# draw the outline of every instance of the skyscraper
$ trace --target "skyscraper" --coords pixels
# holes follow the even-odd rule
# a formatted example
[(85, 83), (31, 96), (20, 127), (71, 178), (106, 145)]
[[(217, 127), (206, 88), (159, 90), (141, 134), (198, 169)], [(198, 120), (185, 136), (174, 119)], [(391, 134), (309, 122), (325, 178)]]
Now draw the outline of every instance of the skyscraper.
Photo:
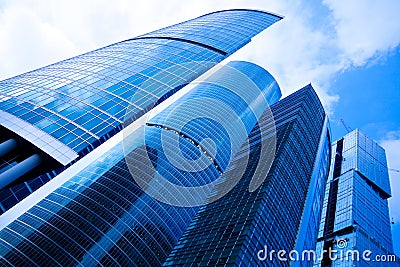
[[(316, 261), (314, 266), (391, 266), (394, 257), (387, 199), (391, 196), (386, 157), (384, 149), (357, 129), (349, 133), (334, 143), (332, 150), (331, 168), (325, 194), (322, 217), (319, 228), (317, 248), (317, 255), (321, 255), (322, 251), (325, 250), (324, 257)], [(336, 250), (330, 257), (329, 250)], [(362, 257), (365, 252), (367, 257)]]
[[(314, 249), (326, 181), (328, 173), (331, 150), (330, 137), (327, 118), (323, 108), (312, 86), (309, 85), (271, 106), (273, 117), (267, 114), (262, 115), (249, 137), (249, 146), (244, 146), (236, 155), (224, 174), (227, 180), (236, 176), (238, 166), (245, 164), (246, 170), (234, 189), (217, 201), (202, 207), (189, 225), (176, 246), (165, 262), (163, 266), (185, 266), (194, 263), (205, 266), (287, 266), (289, 262), (288, 253), (292, 250), (302, 251)], [(271, 168), (265, 163), (268, 159), (268, 153), (272, 129), (270, 125), (274, 121), (276, 128), (276, 151)], [(261, 185), (253, 191), (248, 189), (255, 175), (261, 175), (266, 179)], [(292, 266), (309, 266), (313, 262), (299, 258), (292, 262)], [(286, 250), (286, 261), (279, 259), (276, 254), (270, 258), (270, 252), (273, 251)], [(249, 155), (249, 160), (244, 160), (244, 155)], [(263, 142), (265, 151), (261, 151)]]
[[(260, 11), (236, 9), (236, 10), (219, 11), (121, 42), (14, 77), (0, 82), (0, 213), (4, 212), (70, 166), (74, 164), (118, 132), (126, 125), (138, 118), (193, 80), (249, 42), (251, 38), (280, 19), (277, 15)], [(127, 106), (130, 110), (130, 118), (125, 117)]]
[[(268, 109), (269, 102), (276, 102), (280, 97), (280, 90), (272, 76), (259, 66), (245, 62), (230, 62), (227, 67), (220, 69), (153, 118), (147, 121), (146, 125), (127, 136), (124, 141), (116, 145), (89, 164), (82, 171), (76, 171), (78, 165), (72, 166), (31, 196), (41, 195), (45, 198), (25, 212), (0, 231), (0, 255), (4, 264), (20, 265), (29, 264), (53, 264), (93, 266), (99, 264), (107, 266), (112, 265), (158, 266), (162, 264), (201, 205), (205, 203), (203, 197), (212, 193), (202, 186), (212, 183), (224, 172), (230, 161), (230, 152), (235, 153), (247, 137), (264, 110)], [(160, 181), (160, 176), (177, 185), (201, 188), (193, 193), (168, 192), (169, 187)], [(67, 181), (46, 196), (45, 189), (64, 177)], [(164, 199), (158, 201), (156, 196), (150, 191), (154, 189), (163, 196), (181, 200), (172, 204)], [(187, 161), (191, 163), (183, 167), (167, 156), (172, 155), (181, 162)], [(147, 181), (147, 185), (139, 187), (137, 180)], [(244, 132), (241, 136), (237, 129), (242, 127)], [(27, 199), (21, 204), (28, 203), (32, 204), (31, 199)], [(227, 121), (230, 125), (223, 125), (223, 120)], [(179, 158), (178, 150), (184, 157)], [(237, 75), (245, 75), (238, 80)], [(235, 87), (229, 89), (228, 84)]]
[[(249, 41), (251, 37), (281, 18), (265, 12), (244, 10), (230, 10), (211, 14), (107, 47), (3, 82), (6, 93), (0, 103), (3, 110), (2, 129), (6, 137), (0, 147), (5, 157), (2, 162), (1, 185), (14, 198), (13, 184), (31, 191), (31, 177), (54, 178), (0, 217), (0, 263), (4, 265), (69, 265), (174, 266), (197, 263), (204, 265), (288, 265), (277, 257), (265, 259), (266, 248), (276, 250), (305, 250), (314, 248), (331, 150), (328, 119), (311, 84), (277, 103), (281, 95), (278, 85), (272, 76), (259, 66), (246, 62), (232, 62), (216, 71), (194, 87), (164, 110), (159, 111), (156, 106), (175, 97), (174, 93)], [(306, 266), (311, 262), (299, 259), (291, 265)], [(74, 71), (73, 61), (78, 60), (78, 71)], [(72, 73), (77, 76), (76, 80), (67, 78)], [(16, 91), (11, 90), (20, 84), (25, 85)], [(181, 54), (181, 46), (190, 46)], [(108, 122), (109, 128), (99, 127)], [(28, 148), (21, 154), (22, 145)]]

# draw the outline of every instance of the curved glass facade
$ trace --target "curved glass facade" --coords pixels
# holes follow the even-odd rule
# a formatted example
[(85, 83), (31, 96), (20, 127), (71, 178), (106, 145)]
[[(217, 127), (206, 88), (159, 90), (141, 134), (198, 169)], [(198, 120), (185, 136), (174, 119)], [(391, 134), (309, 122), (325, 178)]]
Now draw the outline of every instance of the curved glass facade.
[[(220, 171), (225, 171), (226, 145), (219, 138), (224, 139), (228, 137), (216, 121), (208, 119), (220, 113), (219, 106), (191, 105), (191, 112), (202, 113), (205, 117), (191, 117), (179, 133), (173, 126), (176, 120), (185, 121), (185, 109), (172, 112), (181, 106), (194, 100), (201, 104), (213, 99), (232, 108), (238, 121), (230, 121), (234, 128), (241, 124), (245, 125), (246, 136), (258, 121), (258, 111), (268, 107), (268, 103), (276, 102), (280, 96), (279, 88), (271, 75), (261, 68), (253, 64), (244, 62), (233, 62), (228, 65), (243, 74), (252, 72), (255, 86), (258, 90), (258, 95), (248, 104), (236, 94), (214, 83), (215, 76), (218, 80), (228, 76), (224, 69), (219, 70), (204, 83), (199, 84), (188, 93), (149, 121), (142, 131), (137, 131), (126, 137), (130, 142), (120, 143), (55, 190), (13, 222), (0, 231), (0, 242), (1, 264), (8, 265), (73, 265), (94, 266), (98, 265), (145, 266), (160, 266), (200, 208), (174, 206), (157, 201), (138, 186), (133, 178), (139, 175), (149, 177), (152, 181), (156, 180), (156, 172), (177, 184), (194, 186), (208, 183), (220, 176)], [(176, 153), (177, 149), (189, 160), (198, 160), (197, 165), (205, 164), (206, 168), (196, 172), (191, 172), (180, 169), (173, 164), (167, 156), (168, 153)], [(211, 148), (210, 144), (201, 141), (208, 138), (214, 140), (216, 151), (215, 161), (204, 155), (204, 150)], [(165, 146), (163, 137), (168, 145), (173, 138), (178, 138), (178, 146)], [(231, 142), (234, 146), (243, 140), (236, 139)], [(259, 96), (266, 101), (257, 101)], [(205, 152), (212, 154), (211, 149)], [(71, 171), (74, 166), (65, 171)]]
[[(317, 229), (306, 229), (312, 231), (297, 233), (303, 220), (309, 220), (310, 211), (305, 203), (308, 197), (312, 203), (320, 199), (324, 188), (329, 166), (330, 141), (329, 134), (326, 128), (326, 116), (322, 106), (313, 88), (309, 85), (271, 106), (273, 118), (265, 114), (260, 119), (249, 136), (250, 148), (243, 146), (231, 163), (233, 166), (246, 165), (246, 171), (234, 189), (222, 198), (200, 209), (165, 262), (163, 266), (187, 266), (194, 262), (200, 266), (288, 266), (289, 261), (281, 261), (276, 257), (269, 259), (268, 254), (271, 250), (283, 250), (290, 251), (297, 246), (306, 247), (313, 246), (307, 238), (316, 237)], [(249, 192), (248, 187), (259, 163), (264, 167), (261, 150), (261, 144), (271, 138), (270, 131), (271, 120), (275, 120), (277, 139), (277, 149), (272, 166), (261, 186), (253, 192)], [(227, 178), (237, 176), (235, 168), (227, 168)], [(243, 155), (250, 152), (249, 160), (245, 160)], [(266, 248), (267, 257), (263, 259), (264, 253), (258, 254)], [(264, 136), (260, 135), (264, 130), (268, 134)], [(320, 213), (319, 209), (310, 213)], [(323, 186), (322, 190), (317, 188)]]
[[(277, 102), (281, 96), (280, 89), (275, 80), (266, 70), (252, 63), (238, 61), (234, 61), (218, 71), (179, 100), (176, 105), (172, 105), (163, 112), (149, 121), (147, 125), (155, 125), (167, 127), (189, 137), (200, 146), (203, 139), (208, 138), (215, 144), (215, 157), (213, 157), (221, 172), (225, 170), (231, 159), (248, 136), (264, 110), (271, 104)], [(209, 144), (204, 144), (204, 153), (211, 154)], [(243, 135), (238, 134), (239, 128), (243, 128)]]
[[(13, 138), (30, 151), (39, 151), (43, 157), (47, 157), (47, 162), (55, 161), (48, 168), (35, 172), (26, 174), (18, 181), (24, 181), (0, 192), (0, 209), (4, 212), (64, 169), (86, 154), (121, 130), (124, 124), (135, 120), (203, 73), (250, 41), (252, 37), (282, 18), (270, 13), (252, 10), (228, 10), (209, 14), (131, 39), (107, 46), (0, 82), (0, 119), (1, 143)], [(25, 155), (8, 154), (6, 158), (1, 157), (0, 173), (25, 159)], [(132, 117), (128, 121), (125, 114), (128, 106)]]
[[(137, 38), (155, 38), (168, 36), (169, 38), (182, 39), (198, 43), (211, 47), (223, 53), (230, 54), (234, 52), (239, 48), (250, 41), (252, 35), (260, 32), (265, 29), (265, 25), (270, 25), (278, 20), (282, 18), (282, 17), (267, 12), (256, 10), (249, 11), (245, 9), (237, 9), (229, 12), (221, 11), (214, 12), (208, 15), (201, 16), (195, 20), (192, 20), (179, 28), (169, 27), (140, 36)], [(204, 31), (204, 25), (211, 25), (214, 27), (209, 31)]]
[[(186, 84), (232, 53), (242, 46), (258, 33), (281, 18), (268, 13), (248, 10), (231, 10), (207, 15), (135, 38), (121, 42), (14, 77), (0, 82), (0, 91), (1, 95), (0, 106), (1, 110), (20, 118), (60, 141), (78, 153), (123, 123), (126, 107), (130, 105), (135, 107), (138, 114), (155, 105), (159, 99), (176, 88)], [(140, 86), (146, 81), (146, 89)], [(135, 102), (131, 102), (133, 95)]]

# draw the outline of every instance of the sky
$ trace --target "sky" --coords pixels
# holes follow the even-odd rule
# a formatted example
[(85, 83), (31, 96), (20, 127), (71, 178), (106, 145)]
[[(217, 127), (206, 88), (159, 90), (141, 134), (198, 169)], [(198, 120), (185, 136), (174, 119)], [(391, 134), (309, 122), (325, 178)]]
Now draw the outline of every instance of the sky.
[[(341, 119), (352, 129), (358, 128), (385, 148), (390, 168), (400, 169), (400, 15), (400, 1), (396, 0), (302, 0), (266, 0), (194, 0), (190, 1), (176, 0), (163, 1), (159, 0), (136, 1), (120, 0), (111, 1), (101, 0), (94, 1), (68, 0), (51, 1), (43, 0), (0, 0), (0, 80), (129, 38), (217, 10), (237, 8), (250, 8), (270, 11), (286, 17), (254, 38), (252, 42), (228, 59), (248, 60), (265, 68), (277, 79), (284, 97), (309, 83), (315, 88), (329, 116), (334, 141), (347, 133)], [(391, 225), (395, 251), (400, 256), (400, 173), (390, 172), (390, 176), (393, 196), (389, 201), (391, 217), (395, 223)]]

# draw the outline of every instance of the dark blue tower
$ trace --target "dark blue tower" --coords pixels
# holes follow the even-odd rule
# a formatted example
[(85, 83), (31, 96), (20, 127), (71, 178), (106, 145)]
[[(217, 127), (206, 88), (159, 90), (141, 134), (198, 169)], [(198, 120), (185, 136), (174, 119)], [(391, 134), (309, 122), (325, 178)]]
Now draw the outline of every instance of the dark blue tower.
[[(287, 254), (292, 250), (302, 251), (315, 249), (318, 223), (321, 212), (326, 180), (328, 175), (331, 149), (327, 117), (321, 104), (312, 86), (308, 85), (271, 106), (272, 116), (266, 111), (260, 118), (248, 137), (249, 146), (242, 146), (231, 162), (223, 176), (227, 179), (235, 179), (238, 174), (241, 178), (233, 190), (218, 200), (202, 207), (193, 219), (165, 262), (163, 266), (186, 266), (195, 263), (201, 266), (288, 266), (290, 261)], [(277, 256), (270, 258), (268, 252), (272, 250), (283, 250), (287, 252), (285, 261), (279, 260)], [(256, 175), (264, 177), (259, 187), (249, 191), (249, 186)], [(289, 264), (296, 266), (311, 266), (313, 261), (303, 261), (300, 257)], [(244, 164), (246, 171), (242, 174), (237, 173), (237, 167)], [(276, 136), (276, 152), (271, 149), (271, 140)], [(264, 163), (272, 159), (272, 167)], [(270, 125), (274, 121), (276, 132)], [(268, 158), (272, 153), (273, 159)], [(249, 155), (248, 159), (243, 155)]]

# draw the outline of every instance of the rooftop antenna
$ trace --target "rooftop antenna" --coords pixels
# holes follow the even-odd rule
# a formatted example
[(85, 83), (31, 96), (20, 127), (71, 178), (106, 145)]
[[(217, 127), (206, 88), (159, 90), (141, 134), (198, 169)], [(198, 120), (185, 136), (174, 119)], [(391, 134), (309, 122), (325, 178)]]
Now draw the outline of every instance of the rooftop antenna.
[(342, 117), (340, 120), (347, 132), (348, 133), (350, 133), (352, 130), (345, 122)]

